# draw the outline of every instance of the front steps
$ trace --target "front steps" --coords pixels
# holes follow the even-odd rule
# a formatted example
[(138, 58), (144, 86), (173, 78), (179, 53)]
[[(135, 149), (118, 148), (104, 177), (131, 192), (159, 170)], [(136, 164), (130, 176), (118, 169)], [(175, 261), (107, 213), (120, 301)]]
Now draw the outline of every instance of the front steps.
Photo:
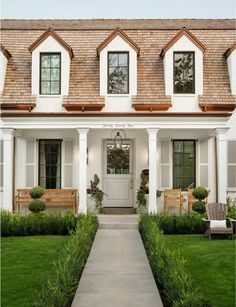
[(138, 229), (138, 222), (139, 216), (135, 214), (127, 215), (106, 215), (100, 214), (102, 215), (98, 215), (99, 225), (99, 229), (127, 229)]
[(136, 208), (130, 207), (104, 207), (106, 208), (102, 208), (102, 214), (112, 214), (117, 215), (115, 214), (119, 215), (136, 214)]

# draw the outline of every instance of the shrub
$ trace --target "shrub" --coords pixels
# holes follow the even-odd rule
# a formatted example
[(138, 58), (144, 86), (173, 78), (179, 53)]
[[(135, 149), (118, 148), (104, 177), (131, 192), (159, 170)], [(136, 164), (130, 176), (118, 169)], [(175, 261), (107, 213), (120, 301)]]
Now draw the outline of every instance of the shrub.
[(202, 216), (198, 214), (192, 214), (194, 213), (188, 214), (177, 215), (175, 214), (165, 214), (161, 214), (151, 215), (149, 216), (151, 220), (155, 222), (162, 231), (166, 234), (199, 234), (204, 233), (205, 229), (205, 225), (203, 221), (202, 220)]
[(90, 251), (97, 228), (98, 224), (96, 216), (90, 215), (85, 216), (80, 216), (78, 222), (76, 230), (65, 247), (61, 258), (53, 264), (53, 273), (43, 287), (34, 303), (34, 306), (39, 307), (65, 307), (70, 306), (77, 287), (78, 282)]
[(192, 206), (192, 210), (200, 214), (202, 214), (206, 212), (205, 202), (201, 201), (196, 201), (198, 202), (194, 202)]
[(31, 212), (36, 213), (40, 212), (45, 210), (46, 208), (45, 202), (42, 202), (44, 201), (37, 199), (33, 199), (35, 200), (31, 201), (29, 207), (28, 207)]
[(41, 198), (45, 192), (43, 188), (39, 186), (37, 186), (33, 187), (30, 191), (30, 193), (29, 193), (31, 198), (36, 199)]
[(183, 307), (204, 307), (202, 306), (208, 307), (212, 306), (210, 302), (204, 298), (194, 284), (190, 276), (186, 272), (184, 266), (184, 259), (176, 252), (166, 247), (164, 237), (157, 224), (152, 220), (154, 219), (146, 214), (140, 217), (139, 228), (149, 260), (153, 273), (154, 277), (159, 288), (166, 306)]
[(63, 214), (59, 212), (51, 213), (43, 213), (23, 215), (13, 214), (9, 212), (3, 211), (1, 213), (1, 236), (17, 236), (40, 235), (51, 235), (49, 234), (58, 235), (67, 235), (76, 228), (76, 224), (78, 219), (73, 213), (69, 212)]
[(227, 199), (227, 217), (229, 218), (236, 219), (236, 208), (234, 203), (231, 197), (228, 194)]
[(197, 187), (193, 190), (192, 194), (194, 197), (195, 198), (199, 200), (202, 200), (206, 198), (209, 194), (209, 193), (206, 188), (202, 187), (203, 186), (199, 186)]

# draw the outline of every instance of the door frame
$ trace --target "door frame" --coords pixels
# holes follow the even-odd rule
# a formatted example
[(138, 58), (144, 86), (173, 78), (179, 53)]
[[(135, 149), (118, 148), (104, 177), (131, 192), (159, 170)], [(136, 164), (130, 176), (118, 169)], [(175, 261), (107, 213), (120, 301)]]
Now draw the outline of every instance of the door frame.
[[(135, 172), (136, 168), (135, 161), (135, 154), (134, 156), (135, 148), (135, 140), (130, 138), (126, 138), (123, 142), (128, 141), (130, 142), (132, 150), (130, 156), (130, 158), (132, 162), (132, 169), (131, 167), (132, 172), (130, 174), (132, 182), (132, 189), (131, 196), (132, 198), (130, 207), (135, 208), (135, 194), (136, 184), (134, 180), (135, 178)], [(105, 190), (105, 185), (106, 169), (106, 165), (105, 165), (107, 160), (106, 155), (106, 151), (105, 146), (107, 141), (111, 141), (112, 142), (113, 140), (109, 138), (103, 138), (102, 141), (102, 187), (104, 192)]]

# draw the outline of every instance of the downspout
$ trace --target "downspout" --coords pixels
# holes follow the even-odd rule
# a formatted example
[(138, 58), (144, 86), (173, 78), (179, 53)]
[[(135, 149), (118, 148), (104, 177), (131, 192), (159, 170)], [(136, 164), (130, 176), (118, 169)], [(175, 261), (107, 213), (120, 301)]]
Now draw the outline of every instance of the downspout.
[(218, 170), (217, 157), (218, 159), (217, 152), (217, 142), (216, 137), (214, 138), (215, 142), (215, 177), (216, 181), (215, 179), (216, 189), (216, 202), (218, 202)]

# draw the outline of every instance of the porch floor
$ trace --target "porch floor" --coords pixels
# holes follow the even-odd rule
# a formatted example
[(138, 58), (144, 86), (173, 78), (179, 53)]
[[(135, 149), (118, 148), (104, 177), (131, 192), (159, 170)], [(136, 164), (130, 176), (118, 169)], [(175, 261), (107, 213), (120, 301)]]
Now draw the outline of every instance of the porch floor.
[[(91, 252), (84, 270), (73, 302), (71, 307), (110, 307), (111, 305), (114, 307), (158, 307), (163, 305), (150, 268), (140, 235), (137, 228), (138, 215), (120, 216), (110, 216), (99, 215), (100, 226), (95, 238)], [(109, 223), (109, 228), (104, 229), (101, 225), (105, 223)], [(117, 223), (121, 225), (117, 230)], [(127, 226), (130, 222), (131, 227)]]

